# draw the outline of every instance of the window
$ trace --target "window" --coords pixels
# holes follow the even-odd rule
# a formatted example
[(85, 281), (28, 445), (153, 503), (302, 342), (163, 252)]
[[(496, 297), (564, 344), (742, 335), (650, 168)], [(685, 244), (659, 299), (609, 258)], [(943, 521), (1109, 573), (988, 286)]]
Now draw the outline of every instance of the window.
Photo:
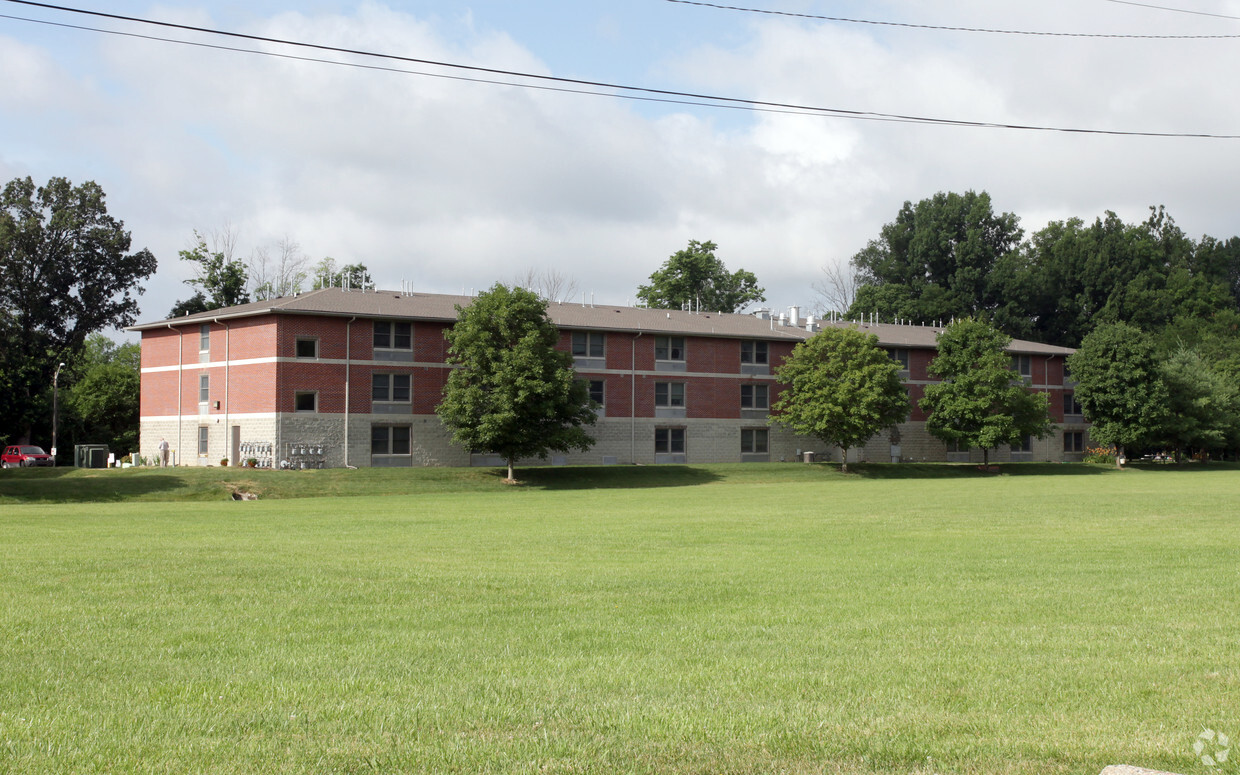
[(374, 328), (373, 347), (378, 349), (412, 350), (412, 324), (407, 322), (375, 321)]
[(1019, 443), (1010, 446), (1010, 451), (1013, 453), (1032, 453), (1032, 439), (1030, 435), (1025, 435)]
[(890, 358), (898, 364), (901, 371), (909, 371), (910, 356), (908, 349), (899, 348), (888, 350)]
[(655, 407), (685, 407), (685, 387), (684, 383), (655, 383)]
[(685, 428), (655, 428), (655, 454), (683, 454), (685, 450)]
[(588, 383), (588, 390), (589, 398), (600, 405), (604, 405), (605, 384), (603, 380), (590, 380)]
[(1064, 406), (1064, 415), (1083, 415), (1083, 409), (1076, 399), (1074, 392), (1066, 392), (1063, 394)]
[(946, 451), (949, 453), (968, 453), (970, 448), (968, 445), (958, 440), (951, 440), (946, 443)]
[(741, 409), (757, 409), (764, 410), (768, 408), (768, 386), (764, 384), (746, 384), (741, 386)]
[(1071, 376), (1070, 370), (1065, 360), (1065, 363), (1063, 369), (1063, 381), (1065, 385), (1071, 384), (1075, 383)]
[(372, 427), (371, 450), (371, 455), (411, 455), (411, 426), (394, 426), (376, 425)]
[(1084, 451), (1084, 432), (1080, 431), (1066, 431), (1063, 437), (1063, 448), (1065, 453), (1080, 453)]
[(763, 428), (741, 429), (741, 454), (766, 454), (768, 451), (768, 429)]
[(200, 343), (199, 348), (200, 352), (205, 352), (210, 350), (210, 324), (202, 324), (200, 327)]
[(599, 358), (604, 357), (604, 334), (595, 332), (573, 332), (571, 336), (571, 354), (575, 357), (584, 357)]
[(748, 341), (741, 341), (741, 364), (769, 364), (768, 343), (764, 341)]
[(198, 455), (203, 458), (209, 454), (209, 426), (200, 426), (198, 429)]
[(683, 337), (655, 337), (655, 359), (660, 360), (681, 361), (685, 361), (685, 346)]
[(411, 399), (411, 374), (396, 374), (374, 373), (372, 377), (372, 402), (410, 403)]
[(297, 338), (295, 353), (297, 358), (318, 358), (318, 340), (311, 338)]
[(1013, 355), (1011, 358), (1011, 368), (1024, 377), (1031, 377), (1031, 362), (1032, 360), (1030, 355)]
[(199, 396), (198, 400), (201, 405), (209, 402), (209, 374), (201, 374), (199, 378)]
[(294, 408), (296, 412), (315, 412), (317, 409), (317, 393), (312, 391), (295, 392)]

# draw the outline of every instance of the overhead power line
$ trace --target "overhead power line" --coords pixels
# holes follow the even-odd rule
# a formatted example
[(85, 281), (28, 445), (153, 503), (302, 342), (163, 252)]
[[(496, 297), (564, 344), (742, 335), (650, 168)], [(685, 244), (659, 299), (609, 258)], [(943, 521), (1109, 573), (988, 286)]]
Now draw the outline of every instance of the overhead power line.
[[(643, 101), (751, 111), (890, 122), (975, 128), (1002, 129), (1113, 136), (1215, 139), (1240, 140), (1240, 135), (1229, 134), (1117, 130), (965, 120), (765, 101), (568, 78), (395, 55), (206, 28), (55, 5), (27, 0), (3, 0), (12, 3), (115, 20), (259, 42), (430, 66), (481, 74), (469, 76), (419, 71), (205, 43), (0, 14), (0, 18), (198, 47), (332, 65), (540, 90)], [(483, 76), (501, 76), (536, 81), (529, 84)]]
[[(1200, 34), (1188, 35), (1088, 33), (1019, 30), (956, 26), (945, 26), (900, 22), (859, 19), (726, 5), (698, 0), (665, 0), (671, 3), (747, 13), (827, 21), (843, 23), (941, 31), (1051, 37), (1170, 40), (1239, 39), (1240, 34)], [(1133, 5), (1144, 5), (1140, 3), (1127, 3)], [(1123, 0), (1111, 0), (1118, 3)]]
[(1163, 6), (1137, 2), (1130, 0), (1106, 0), (1109, 2), (1172, 12), (1233, 20), (1240, 20), (1238, 16), (1220, 14), (1208, 12), (1186, 9)]

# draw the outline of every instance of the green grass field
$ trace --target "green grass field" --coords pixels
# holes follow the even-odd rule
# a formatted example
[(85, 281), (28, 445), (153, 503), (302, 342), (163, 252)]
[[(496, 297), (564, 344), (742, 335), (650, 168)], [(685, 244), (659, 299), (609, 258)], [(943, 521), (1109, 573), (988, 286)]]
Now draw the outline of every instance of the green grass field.
[[(503, 486), (494, 470), (256, 472), (217, 470), (0, 471), (0, 772), (187, 772), (1095, 773), (1111, 762), (1204, 774), (1191, 745), (1205, 727), (1240, 735), (1240, 469), (1220, 466), (1117, 471), (1091, 466), (1007, 466), (998, 477), (952, 466), (864, 466), (846, 477), (828, 466), (772, 465), (524, 470), (524, 486)], [(223, 500), (236, 487), (260, 493), (257, 502)]]

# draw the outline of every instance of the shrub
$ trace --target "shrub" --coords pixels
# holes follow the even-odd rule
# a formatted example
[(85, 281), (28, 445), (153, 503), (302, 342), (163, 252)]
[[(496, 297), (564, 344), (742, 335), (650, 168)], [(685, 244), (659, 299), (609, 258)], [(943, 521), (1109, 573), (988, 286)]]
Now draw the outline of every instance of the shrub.
[(1116, 459), (1116, 449), (1113, 447), (1091, 447), (1087, 449), (1083, 461), (1089, 463), (1097, 463), (1114, 464)]

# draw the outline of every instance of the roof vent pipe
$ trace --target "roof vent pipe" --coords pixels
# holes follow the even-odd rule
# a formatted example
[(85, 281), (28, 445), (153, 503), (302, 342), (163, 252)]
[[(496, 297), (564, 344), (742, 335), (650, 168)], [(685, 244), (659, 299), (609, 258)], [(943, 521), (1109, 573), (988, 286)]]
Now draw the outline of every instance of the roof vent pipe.
[(790, 325), (794, 326), (798, 326), (800, 308), (795, 305), (789, 307), (789, 311)]
[(815, 329), (815, 322), (814, 315), (807, 315), (806, 322), (806, 326), (805, 330), (812, 333)]

